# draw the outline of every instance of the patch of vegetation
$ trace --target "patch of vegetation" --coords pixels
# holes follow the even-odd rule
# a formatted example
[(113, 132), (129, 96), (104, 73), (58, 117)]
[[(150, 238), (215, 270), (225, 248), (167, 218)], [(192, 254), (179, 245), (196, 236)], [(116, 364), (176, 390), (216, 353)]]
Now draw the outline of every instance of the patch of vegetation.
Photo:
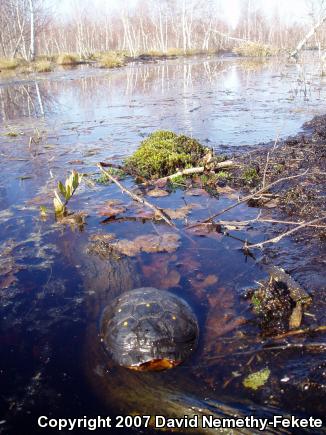
[(33, 68), (36, 72), (40, 73), (45, 72), (51, 72), (53, 69), (53, 65), (51, 61), (45, 60), (38, 60), (33, 64)]
[(244, 387), (256, 390), (263, 386), (267, 381), (269, 378), (271, 373), (269, 369), (267, 368), (266, 368), (254, 373), (252, 373), (246, 377), (243, 381), (243, 383)]
[(255, 185), (259, 182), (260, 178), (258, 173), (257, 172), (256, 168), (248, 167), (243, 172), (241, 177), (244, 183), (250, 185)]
[(61, 216), (66, 214), (66, 206), (80, 184), (83, 177), (81, 173), (80, 175), (77, 171), (73, 170), (70, 175), (65, 181), (64, 185), (60, 180), (57, 185), (58, 190), (54, 191), (55, 196), (53, 200), (54, 209), (57, 216)]
[(162, 51), (156, 50), (151, 50), (147, 51), (145, 53), (141, 53), (142, 55), (146, 55), (154, 57), (162, 57), (166, 56), (166, 53)]
[(78, 64), (79, 61), (77, 56), (73, 54), (69, 53), (62, 53), (64, 54), (60, 54), (57, 58), (57, 64), (60, 65), (65, 66), (74, 65)]
[(226, 171), (220, 171), (216, 173), (216, 175), (217, 179), (222, 180), (220, 179), (225, 180), (230, 180), (232, 178), (230, 173)]
[(2, 58), (1, 60), (0, 58), (0, 70), (14, 70), (18, 67), (19, 67), (21, 63), (19, 59), (13, 58), (15, 59), (6, 59)]
[(277, 49), (271, 46), (265, 44), (253, 42), (244, 42), (238, 46), (233, 49), (234, 53), (240, 56), (247, 57), (268, 57), (276, 55), (278, 51)]
[(5, 136), (12, 137), (16, 137), (20, 134), (18, 132), (14, 130), (12, 130), (8, 131), (6, 134), (5, 132)]
[(113, 51), (112, 52), (108, 52), (101, 55), (100, 54), (99, 60), (101, 69), (102, 68), (109, 68), (120, 67), (124, 65), (124, 56)]
[(126, 166), (141, 174), (146, 178), (153, 179), (171, 175), (179, 170), (198, 165), (209, 150), (194, 139), (183, 135), (178, 135), (170, 131), (156, 131), (143, 141), (139, 147), (131, 157), (127, 158), (125, 162)]

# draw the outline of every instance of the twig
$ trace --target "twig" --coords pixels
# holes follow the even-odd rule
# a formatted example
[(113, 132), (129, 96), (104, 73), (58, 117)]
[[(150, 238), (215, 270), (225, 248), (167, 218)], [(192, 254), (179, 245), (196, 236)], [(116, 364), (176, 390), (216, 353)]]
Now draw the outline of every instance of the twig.
[(271, 243), (277, 243), (285, 237), (286, 237), (303, 228), (325, 219), (326, 219), (326, 215), (322, 217), (318, 218), (308, 222), (304, 222), (292, 229), (275, 237), (259, 243), (253, 244), (248, 244), (243, 248), (246, 250), (256, 248), (261, 248), (265, 245)]
[(235, 163), (231, 160), (225, 160), (227, 161), (217, 163), (213, 166), (208, 168), (204, 167), (195, 167), (187, 168), (165, 177), (163, 177), (157, 180), (157, 182), (163, 182), (184, 175), (189, 175), (201, 173), (208, 169), (213, 171), (219, 169), (225, 169), (230, 168), (235, 166)]
[(153, 210), (166, 222), (172, 227), (176, 227), (175, 225), (168, 216), (163, 210), (155, 206), (143, 198), (142, 198), (129, 190), (124, 186), (114, 177), (107, 171), (103, 168), (101, 163), (96, 164), (102, 172), (121, 189), (121, 191), (125, 193), (131, 197), (134, 200), (144, 205), (145, 205)]
[(264, 192), (278, 184), (284, 181), (290, 180), (291, 179), (295, 179), (307, 175), (308, 171), (308, 168), (307, 170), (300, 174), (295, 175), (281, 178), (260, 189), (254, 193), (246, 196), (219, 212), (212, 215), (203, 221), (195, 224), (193, 224), (189, 227), (187, 228), (191, 228), (201, 224), (204, 223), (208, 222), (232, 209), (243, 203)]
[(270, 153), (273, 153), (275, 150), (277, 146), (279, 139), (280, 132), (278, 131), (275, 139), (274, 144), (271, 151), (268, 151), (266, 158), (266, 162), (263, 174), (263, 178), (262, 187), (265, 187), (266, 181), (267, 170), (269, 165)]
[[(286, 221), (271, 219), (257, 219), (258, 222), (275, 223), (289, 225), (300, 225), (304, 223), (305, 222), (300, 222)], [(315, 225), (307, 223), (306, 225), (307, 227), (320, 228), (326, 228), (326, 225)]]
[[(304, 349), (305, 348), (322, 348), (326, 349), (326, 342), (318, 342), (314, 343), (287, 343), (283, 345), (271, 346), (265, 347), (263, 346), (259, 348), (253, 349), (246, 351), (241, 351), (232, 353), (232, 358), (235, 356), (250, 355), (261, 352), (269, 351), (286, 350), (296, 348)], [(231, 356), (230, 354), (221, 355), (215, 356), (207, 359), (208, 363), (213, 361), (223, 359)]]
[(100, 165), (103, 167), (109, 167), (120, 170), (130, 175), (140, 179), (143, 183), (148, 183), (148, 180), (136, 171), (128, 167), (117, 164), (112, 163), (108, 162), (100, 162)]
[(289, 336), (293, 336), (300, 335), (309, 334), (326, 331), (326, 326), (324, 325), (314, 328), (310, 328), (293, 330), (271, 337), (275, 340), (277, 340), (289, 337)]

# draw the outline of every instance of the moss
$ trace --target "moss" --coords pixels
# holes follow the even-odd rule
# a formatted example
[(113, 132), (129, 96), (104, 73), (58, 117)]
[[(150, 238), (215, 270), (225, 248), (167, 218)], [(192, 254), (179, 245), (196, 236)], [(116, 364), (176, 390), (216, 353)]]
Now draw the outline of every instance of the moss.
[(64, 54), (60, 54), (57, 58), (57, 64), (63, 66), (74, 65), (78, 64), (79, 61), (77, 56), (73, 54), (67, 53), (62, 53)]
[(224, 180), (230, 180), (232, 178), (230, 173), (226, 171), (219, 171), (216, 175), (217, 178), (221, 180), (221, 179)]
[(156, 131), (143, 141), (139, 147), (132, 156), (125, 160), (125, 164), (147, 178), (157, 178), (167, 176), (173, 174), (178, 170), (197, 165), (209, 150), (193, 138), (182, 135), (179, 136), (171, 131)]
[(247, 184), (252, 185), (256, 185), (260, 179), (256, 169), (251, 167), (249, 167), (245, 169), (242, 174), (242, 180)]

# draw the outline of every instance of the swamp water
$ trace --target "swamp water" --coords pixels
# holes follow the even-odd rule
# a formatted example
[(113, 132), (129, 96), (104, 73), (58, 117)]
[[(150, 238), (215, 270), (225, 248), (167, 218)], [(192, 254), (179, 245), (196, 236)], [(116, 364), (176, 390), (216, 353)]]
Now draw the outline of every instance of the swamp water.
[[(218, 151), (227, 152), (274, 139), (277, 134), (283, 137), (297, 133), (304, 121), (324, 111), (326, 79), (318, 76), (318, 66), (311, 61), (302, 67), (277, 61), (262, 63), (230, 58), (199, 58), (144, 64), (131, 64), (119, 70), (108, 71), (85, 67), (25, 78), (0, 79), (0, 170), (0, 303), (0, 434), (48, 433), (36, 426), (39, 415), (64, 418), (140, 412), (167, 414), (172, 401), (181, 406), (175, 412), (200, 413), (199, 409), (220, 413), (233, 413), (226, 407), (232, 404), (239, 414), (260, 413), (265, 416), (273, 412), (310, 416), (325, 416), (325, 354), (315, 348), (304, 348), (306, 336), (296, 341), (303, 347), (292, 347), (288, 350), (263, 350), (259, 338), (259, 330), (244, 294), (246, 289), (267, 275), (265, 269), (252, 258), (243, 256), (239, 240), (215, 233), (205, 237), (181, 233), (178, 249), (170, 253), (143, 253), (127, 258), (138, 286), (152, 286), (169, 289), (188, 301), (198, 316), (201, 333), (199, 345), (192, 359), (170, 372), (151, 374), (135, 374), (113, 367), (105, 368), (97, 348), (97, 318), (105, 302), (106, 268), (108, 260), (87, 253), (90, 238), (112, 232), (119, 238), (129, 240), (144, 234), (162, 234), (169, 230), (164, 223), (148, 221), (114, 185), (83, 183), (69, 204), (69, 211), (81, 210), (87, 213), (86, 225), (56, 223), (52, 214), (53, 189), (59, 179), (64, 180), (70, 168), (88, 174), (85, 180), (98, 178), (96, 163), (100, 161), (117, 161), (133, 152), (143, 138), (156, 129), (167, 129), (192, 136)], [(180, 189), (163, 198), (148, 198), (166, 209), (192, 206), (187, 220), (203, 218), (233, 202), (237, 197), (190, 196)], [(105, 201), (121, 200), (127, 209), (122, 219), (105, 219)], [(266, 369), (271, 371), (266, 383), (257, 390), (246, 388), (243, 383), (248, 375)], [(230, 220), (254, 219), (258, 211), (243, 205), (225, 215)], [(324, 299), (319, 296), (320, 313), (313, 313), (315, 324), (323, 324)], [(263, 235), (255, 230), (250, 232), (250, 241), (262, 240)], [(40, 217), (40, 205), (48, 207), (47, 218)], [(249, 235), (238, 231), (236, 237), (245, 238)], [(175, 221), (180, 228), (184, 226), (183, 219)], [(132, 188), (132, 179), (122, 181)]]

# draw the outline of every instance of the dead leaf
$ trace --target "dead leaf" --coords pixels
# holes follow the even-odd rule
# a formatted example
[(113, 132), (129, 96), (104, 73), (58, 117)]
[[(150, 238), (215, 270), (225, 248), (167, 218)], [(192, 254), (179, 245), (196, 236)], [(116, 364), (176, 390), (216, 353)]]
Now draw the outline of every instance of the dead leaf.
[(207, 196), (209, 195), (207, 191), (205, 189), (199, 188), (192, 188), (190, 189), (189, 189), (184, 193), (188, 196)]
[(139, 236), (133, 240), (129, 240), (123, 239), (119, 241), (112, 243), (112, 247), (121, 253), (128, 256), (134, 256), (142, 252), (150, 253), (163, 252), (174, 252), (179, 246), (180, 242), (180, 238), (178, 234), (170, 233), (165, 233), (161, 235), (151, 234)]
[(123, 213), (126, 211), (126, 208), (121, 201), (117, 200), (110, 200), (105, 202), (105, 204), (99, 207), (98, 208), (98, 213), (100, 216), (113, 217)]
[(169, 209), (164, 209), (164, 211), (170, 218), (171, 219), (183, 219), (189, 214), (193, 207), (192, 205), (188, 205), (177, 209), (173, 209), (167, 208)]
[(156, 181), (155, 180), (155, 185), (159, 188), (163, 188), (167, 185), (167, 181), (169, 180), (162, 178), (164, 179), (160, 179)]
[(187, 231), (194, 235), (199, 236), (213, 237), (214, 238), (219, 239), (223, 236), (220, 232), (220, 225), (216, 224), (208, 223), (200, 223), (195, 226), (187, 228)]
[(168, 194), (170, 193), (165, 190), (157, 188), (156, 188), (147, 192), (147, 196), (154, 197), (162, 197), (170, 195)]
[(97, 242), (97, 241), (101, 242), (101, 241), (105, 242), (109, 242), (115, 239), (116, 239), (116, 235), (113, 233), (107, 233), (103, 234), (94, 234), (89, 237), (90, 241)]
[(214, 188), (216, 188), (217, 193), (221, 194), (233, 199), (238, 199), (238, 195), (236, 192), (236, 190), (228, 186), (218, 186), (218, 185)]
[(77, 165), (81, 165), (85, 163), (84, 162), (83, 160), (76, 159), (78, 160), (73, 160), (68, 162), (68, 163), (73, 165), (73, 164)]

